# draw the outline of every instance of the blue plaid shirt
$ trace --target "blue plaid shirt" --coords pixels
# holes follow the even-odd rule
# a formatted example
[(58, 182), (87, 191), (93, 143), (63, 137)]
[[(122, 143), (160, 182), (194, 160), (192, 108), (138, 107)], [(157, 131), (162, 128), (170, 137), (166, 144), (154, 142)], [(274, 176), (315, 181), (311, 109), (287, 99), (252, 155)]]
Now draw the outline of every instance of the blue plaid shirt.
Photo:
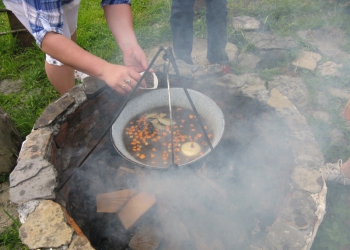
[[(52, 1), (44, 0), (2, 0), (20, 4), (23, 6), (25, 15), (28, 19), (31, 27), (31, 32), (35, 38), (37, 44), (40, 46), (45, 34), (52, 31), (61, 34), (63, 33), (62, 29), (63, 25), (62, 12), (62, 6), (68, 4), (72, 3), (77, 0), (50, 0)], [(131, 0), (101, 0), (101, 6), (116, 4), (131, 4)]]

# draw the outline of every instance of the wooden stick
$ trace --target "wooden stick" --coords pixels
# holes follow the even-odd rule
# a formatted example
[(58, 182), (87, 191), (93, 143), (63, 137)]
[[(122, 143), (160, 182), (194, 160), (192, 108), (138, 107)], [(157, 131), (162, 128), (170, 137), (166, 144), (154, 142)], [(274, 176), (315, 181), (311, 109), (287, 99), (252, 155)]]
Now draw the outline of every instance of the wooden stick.
[(133, 250), (153, 250), (157, 249), (159, 245), (161, 240), (160, 235), (160, 231), (158, 227), (154, 223), (150, 223), (146, 225), (142, 225), (141, 227), (137, 227), (129, 243), (129, 247)]
[(0, 36), (6, 35), (9, 34), (17, 33), (22, 32), (27, 32), (27, 30), (25, 29), (17, 29), (19, 30), (15, 30), (4, 32), (0, 32)]
[(126, 229), (128, 229), (132, 226), (133, 226), (136, 221), (153, 206), (156, 202), (155, 196), (150, 194), (144, 193), (138, 193), (138, 194), (132, 197), (125, 205), (118, 214), (119, 218)]
[(78, 236), (80, 236), (85, 237), (85, 236), (81, 229), (80, 228), (73, 219), (68, 213), (65, 208), (61, 206), (62, 209), (65, 214), (65, 215), (67, 219), (68, 224), (72, 227)]
[(116, 213), (119, 209), (125, 205), (130, 198), (137, 194), (137, 191), (133, 189), (123, 189), (125, 190), (121, 190), (114, 192), (99, 194), (96, 196), (96, 200), (97, 212), (100, 213)]

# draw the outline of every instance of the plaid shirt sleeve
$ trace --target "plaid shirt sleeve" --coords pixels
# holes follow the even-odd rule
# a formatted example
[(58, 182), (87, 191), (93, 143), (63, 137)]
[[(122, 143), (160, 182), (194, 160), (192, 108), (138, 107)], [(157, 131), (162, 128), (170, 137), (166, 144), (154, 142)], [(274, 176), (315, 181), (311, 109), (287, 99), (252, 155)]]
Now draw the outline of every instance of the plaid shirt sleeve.
[(116, 4), (130, 4), (131, 6), (131, 0), (102, 0), (101, 2), (101, 6)]
[(32, 32), (31, 32), (35, 38), (37, 44), (40, 48), (43, 39), (47, 32), (55, 32), (61, 34), (63, 33), (62, 26), (63, 28), (62, 11), (62, 4), (65, 2), (54, 0), (49, 1), (45, 0), (24, 0), (22, 1), (26, 17), (28, 18)]
[[(38, 46), (41, 47), (41, 44), (44, 37), (48, 32), (53, 32), (63, 34), (63, 29), (62, 6), (78, 0), (22, 0), (22, 2), (26, 16), (29, 21), (32, 33), (35, 39)], [(101, 6), (116, 4), (131, 4), (131, 0), (101, 0)]]

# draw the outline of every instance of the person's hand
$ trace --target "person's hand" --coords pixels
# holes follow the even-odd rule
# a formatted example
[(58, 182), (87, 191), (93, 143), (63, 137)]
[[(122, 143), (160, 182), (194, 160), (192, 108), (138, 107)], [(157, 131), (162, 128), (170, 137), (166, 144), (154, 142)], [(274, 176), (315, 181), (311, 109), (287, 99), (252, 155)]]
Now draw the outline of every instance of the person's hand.
[(123, 52), (123, 57), (125, 66), (130, 68), (140, 73), (146, 70), (148, 66), (148, 64), (146, 56), (144, 52), (141, 47), (137, 45), (126, 49)]
[[(104, 67), (103, 73), (101, 79), (105, 81), (109, 86), (119, 93), (123, 95), (124, 95), (131, 92), (135, 87), (136, 86), (138, 81), (141, 77), (141, 75), (136, 71), (133, 68), (114, 64), (108, 63), (106, 67)], [(141, 87), (146, 87), (146, 85), (144, 81), (141, 83)]]

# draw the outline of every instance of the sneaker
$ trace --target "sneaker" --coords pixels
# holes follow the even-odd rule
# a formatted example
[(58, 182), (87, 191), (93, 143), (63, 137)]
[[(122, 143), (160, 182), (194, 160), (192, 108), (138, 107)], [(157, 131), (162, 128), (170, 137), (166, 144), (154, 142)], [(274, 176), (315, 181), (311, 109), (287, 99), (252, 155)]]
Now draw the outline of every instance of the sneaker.
[(225, 65), (221, 65), (221, 68), (224, 74), (227, 75), (225, 74), (230, 74), (231, 73), (230, 66), (228, 65), (223, 64)]
[(191, 57), (184, 57), (180, 58), (176, 58), (176, 60), (181, 60), (185, 62), (185, 63), (190, 65), (194, 65), (194, 64)]
[(321, 171), (322, 173), (322, 175), (325, 181), (331, 181), (339, 184), (346, 185), (350, 185), (350, 178), (345, 177), (345, 176), (341, 169), (342, 165), (342, 161), (340, 158), (337, 163), (331, 164), (333, 163), (328, 163), (324, 165)]

